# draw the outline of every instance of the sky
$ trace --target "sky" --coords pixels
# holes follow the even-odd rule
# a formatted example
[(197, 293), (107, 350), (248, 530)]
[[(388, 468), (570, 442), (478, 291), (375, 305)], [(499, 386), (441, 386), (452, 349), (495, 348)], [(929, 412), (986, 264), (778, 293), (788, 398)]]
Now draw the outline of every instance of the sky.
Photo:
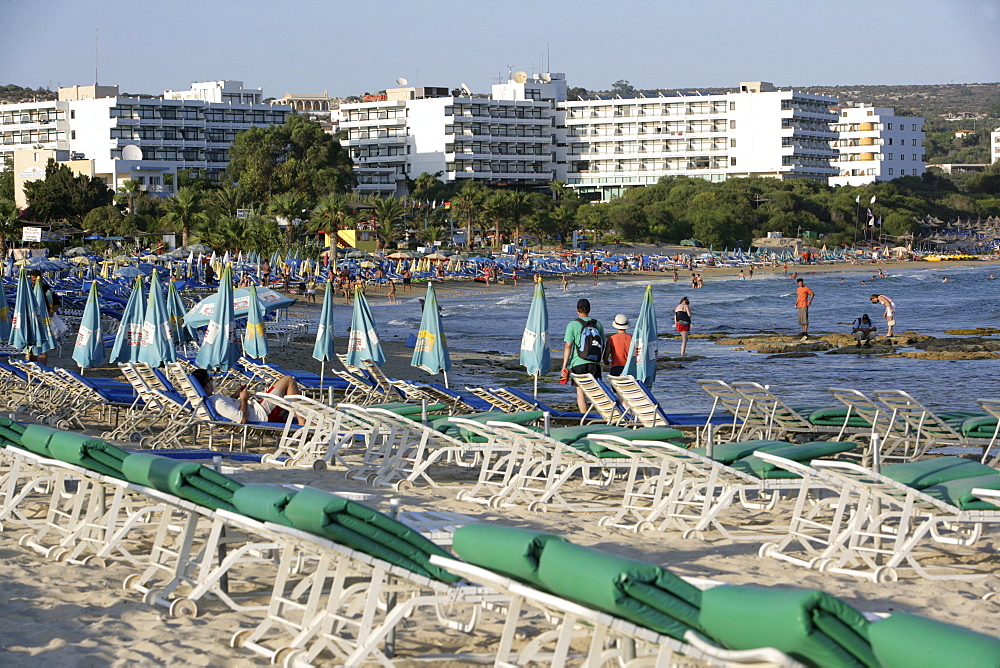
[(0, 0), (0, 85), (11, 83), (32, 88), (117, 83), (123, 92), (160, 94), (165, 90), (186, 90), (193, 81), (236, 79), (270, 97), (328, 91), (331, 96), (355, 95), (395, 86), (396, 77), (405, 77), (411, 85), (455, 87), (464, 82), (477, 94), (516, 70), (564, 72), (570, 86), (603, 91), (622, 78), (641, 89), (736, 87), (742, 81), (769, 81), (781, 87), (820, 85), (976, 83), (1000, 82), (1000, 0), (565, 0), (561, 2), (510, 0), (298, 0), (244, 1), (137, 0)]

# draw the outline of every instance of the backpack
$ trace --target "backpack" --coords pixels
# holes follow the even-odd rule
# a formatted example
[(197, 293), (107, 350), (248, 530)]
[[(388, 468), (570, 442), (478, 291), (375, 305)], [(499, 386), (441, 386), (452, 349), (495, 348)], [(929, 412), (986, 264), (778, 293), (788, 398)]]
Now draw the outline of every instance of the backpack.
[(597, 328), (595, 319), (587, 320), (578, 317), (577, 321), (581, 323), (582, 327), (579, 343), (577, 347), (577, 354), (582, 358), (591, 362), (600, 362), (604, 349), (604, 344), (603, 337)]

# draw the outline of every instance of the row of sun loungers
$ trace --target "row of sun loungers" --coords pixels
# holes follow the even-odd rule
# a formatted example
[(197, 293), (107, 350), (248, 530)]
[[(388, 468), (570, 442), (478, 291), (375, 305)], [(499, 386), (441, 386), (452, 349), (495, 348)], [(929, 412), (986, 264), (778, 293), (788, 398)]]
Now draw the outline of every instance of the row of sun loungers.
[[(354, 500), (314, 489), (242, 484), (208, 467), (144, 453), (128, 453), (104, 441), (36, 425), (0, 419), (0, 518), (6, 531), (20, 532), (22, 546), (71, 565), (118, 562), (133, 572), (123, 581), (125, 591), (176, 616), (211, 615), (230, 609), (243, 613), (244, 625), (232, 636), (232, 646), (282, 665), (390, 663), (409, 647), (408, 633), (429, 629), (452, 629), (476, 636), (485, 656), (497, 665), (583, 664), (666, 665), (697, 663), (702, 665), (947, 666), (959, 655), (964, 666), (996, 665), (1000, 641), (958, 627), (907, 614), (867, 615), (822, 592), (739, 586), (686, 580), (659, 566), (576, 545), (557, 536), (494, 525), (470, 524), (454, 529), (451, 551), (427, 539), (420, 531)], [(517, 637), (527, 623), (542, 631), (529, 641)], [(441, 654), (436, 660), (470, 661), (474, 656)], [(482, 630), (484, 621), (493, 620), (500, 630), (494, 634)]]

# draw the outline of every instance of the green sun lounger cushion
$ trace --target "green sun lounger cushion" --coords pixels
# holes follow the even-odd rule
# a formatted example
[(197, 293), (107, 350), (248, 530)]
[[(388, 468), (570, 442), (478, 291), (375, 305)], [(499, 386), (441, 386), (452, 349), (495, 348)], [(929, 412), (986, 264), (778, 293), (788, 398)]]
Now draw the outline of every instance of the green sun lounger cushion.
[(25, 429), (25, 425), (14, 420), (6, 418), (0, 418), (0, 447), (4, 447), (8, 444), (14, 445), (20, 447), (20, 439)]
[(27, 424), (21, 436), (20, 443), (23, 448), (32, 452), (49, 458), (53, 457), (49, 449), (49, 444), (51, 439), (59, 430), (35, 424)]
[[(793, 444), (785, 441), (767, 440), (750, 440), (738, 442), (714, 444), (712, 459), (723, 464), (729, 465), (738, 460), (751, 455), (756, 451), (762, 451), (769, 452), (774, 449), (787, 448)], [(707, 457), (707, 447), (700, 447), (692, 450), (692, 452)]]
[(807, 419), (810, 424), (818, 426), (830, 426), (839, 427), (843, 426), (846, 418), (848, 426), (864, 428), (870, 426), (870, 423), (854, 411), (851, 411), (850, 419), (847, 416), (850, 409), (846, 406), (840, 407), (823, 408), (811, 411), (807, 415)]
[(883, 668), (949, 668), (960, 665), (964, 668), (1000, 668), (1000, 640), (957, 626), (897, 611), (887, 618), (871, 624), (868, 633), (873, 652)]
[(996, 469), (973, 461), (958, 457), (942, 457), (899, 464), (890, 465), (881, 467), (881, 474), (905, 485), (921, 490), (927, 487), (957, 479), (996, 473)]
[(453, 550), (466, 562), (538, 587), (544, 588), (538, 578), (537, 572), (542, 552), (546, 544), (552, 541), (565, 541), (562, 537), (530, 530), (491, 524), (480, 523), (458, 527), (453, 533)]
[(447, 557), (451, 555), (411, 528), (364, 505), (307, 486), (293, 496), (285, 508), (285, 515), (294, 528), (309, 532), (424, 576), (447, 582), (458, 581), (458, 577), (430, 563), (428, 558), (434, 554)]
[(292, 527), (292, 523), (285, 515), (285, 509), (292, 498), (298, 491), (272, 485), (260, 484), (247, 484), (238, 489), (233, 493), (232, 504), (239, 513), (258, 520)]
[(213, 470), (198, 464), (145, 453), (133, 453), (124, 460), (122, 471), (125, 477), (129, 481), (163, 491), (211, 509), (222, 509), (234, 512), (238, 512), (232, 502), (233, 493), (243, 485)]
[(549, 541), (544, 545), (538, 570), (538, 577), (544, 588), (553, 594), (605, 612), (653, 630), (680, 639), (688, 629), (698, 630), (698, 613), (701, 602), (701, 591), (661, 567), (562, 541)]
[(592, 434), (617, 433), (625, 429), (612, 425), (594, 424), (596, 425), (577, 425), (551, 428), (549, 434), (550, 438), (568, 445), (585, 438)]
[(997, 433), (997, 418), (993, 416), (976, 416), (978, 417), (967, 418), (962, 421), (957, 431), (965, 436), (973, 438), (991, 438)]
[(776, 648), (809, 665), (827, 668), (848, 667), (875, 667), (879, 665), (867, 639), (869, 624), (863, 616), (841, 600), (820, 591), (790, 590), (748, 586), (718, 586), (702, 592), (700, 623), (707, 634), (731, 649), (744, 650), (766, 647)]
[[(802, 444), (788, 446), (784, 448), (769, 449), (767, 453), (797, 462), (806, 462), (850, 451), (856, 448), (856, 443), (829, 441), (816, 441)], [(798, 479), (798, 475), (757, 457), (751, 455), (732, 463), (732, 468), (762, 479)]]
[(996, 471), (994, 474), (990, 474), (948, 481), (927, 487), (921, 490), (925, 494), (955, 506), (963, 510), (999, 510), (996, 505), (981, 500), (972, 494), (973, 489), (981, 489), (1000, 490), (1000, 471)]
[[(368, 406), (368, 408), (378, 408), (389, 411), (401, 416), (414, 417), (419, 420), (423, 411), (423, 406), (419, 403), (387, 403)], [(445, 410), (449, 407), (441, 403), (428, 404), (426, 409), (429, 414)]]
[[(605, 432), (628, 441), (644, 441), (671, 442), (667, 439), (676, 439), (684, 436), (683, 432), (674, 428), (666, 426), (662, 427), (648, 427), (633, 429), (617, 427), (615, 431)], [(583, 438), (570, 444), (573, 448), (587, 451), (599, 458), (623, 458), (622, 453), (607, 446), (605, 442), (598, 439)]]
[[(457, 416), (466, 419), (484, 423), (489, 421), (506, 422), (515, 424), (526, 425), (531, 422), (543, 419), (544, 413), (540, 411), (526, 411), (511, 413), (507, 413), (496, 411), (488, 411), (469, 415)], [(444, 433), (466, 442), (473, 443), (486, 443), (485, 438), (465, 429), (458, 425), (448, 422), (446, 417), (433, 423), (435, 428)]]
[(130, 453), (105, 441), (74, 432), (58, 431), (51, 438), (48, 445), (49, 450), (53, 457), (62, 461), (79, 466), (98, 473), (124, 480), (122, 469), (123, 463)]

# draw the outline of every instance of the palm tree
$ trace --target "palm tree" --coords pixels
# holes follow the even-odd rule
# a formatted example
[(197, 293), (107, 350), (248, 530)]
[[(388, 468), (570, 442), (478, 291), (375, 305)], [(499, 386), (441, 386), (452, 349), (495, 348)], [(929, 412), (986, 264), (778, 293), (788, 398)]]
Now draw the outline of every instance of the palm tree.
[(469, 182), (464, 185), (458, 195), (452, 198), (452, 207), (456, 212), (456, 217), (464, 218), (467, 226), (467, 243), (470, 250), (473, 246), (473, 236), (472, 232), (474, 220), (477, 214), (481, 214), (483, 201), (487, 190), (481, 185)]
[(508, 217), (514, 228), (514, 236), (513, 243), (519, 246), (522, 227), (522, 219), (530, 213), (531, 207), (531, 199), (526, 193), (517, 191), (509, 193), (507, 198), (508, 208)]
[(396, 224), (404, 219), (405, 209), (401, 201), (393, 197), (375, 199), (373, 203), (373, 210), (377, 236), (380, 244), (380, 248), (384, 248), (387, 243), (399, 237), (399, 233), (396, 229)]
[(419, 238), (423, 241), (433, 245), (436, 242), (447, 240), (449, 231), (443, 227), (438, 225), (430, 225), (418, 233)]
[(268, 206), (268, 211), (276, 217), (287, 221), (285, 229), (286, 248), (290, 248), (294, 239), (294, 221), (299, 218), (307, 207), (306, 201), (300, 196), (293, 192), (286, 192), (272, 198)]
[(483, 208), (488, 219), (492, 221), (493, 225), (493, 245), (497, 247), (501, 223), (505, 222), (508, 212), (508, 194), (501, 191), (496, 191), (487, 196), (483, 202)]
[(247, 226), (243, 220), (238, 219), (233, 215), (216, 218), (210, 223), (206, 221), (197, 227), (193, 237), (198, 241), (205, 244), (218, 251), (235, 250), (250, 250), (245, 242), (247, 235)]
[(227, 184), (221, 188), (212, 192), (209, 198), (209, 205), (218, 216), (236, 216), (239, 209), (249, 208), (251, 204), (250, 199), (247, 193), (237, 185), (231, 185)]
[(18, 221), (20, 216), (20, 212), (14, 201), (7, 199), (0, 199), (0, 261), (6, 258), (7, 250), (7, 242), (8, 238), (16, 238), (18, 232), (22, 226)]
[(118, 202), (126, 204), (127, 209), (129, 214), (136, 215), (136, 202), (144, 193), (141, 183), (136, 179), (127, 179), (121, 183), (117, 190), (117, 194), (115, 198)]
[(165, 205), (167, 212), (160, 221), (175, 231), (179, 231), (182, 236), (182, 246), (189, 245), (192, 230), (197, 224), (209, 222), (209, 216), (204, 210), (202, 193), (190, 187), (185, 187), (180, 189), (175, 197), (168, 199)]

